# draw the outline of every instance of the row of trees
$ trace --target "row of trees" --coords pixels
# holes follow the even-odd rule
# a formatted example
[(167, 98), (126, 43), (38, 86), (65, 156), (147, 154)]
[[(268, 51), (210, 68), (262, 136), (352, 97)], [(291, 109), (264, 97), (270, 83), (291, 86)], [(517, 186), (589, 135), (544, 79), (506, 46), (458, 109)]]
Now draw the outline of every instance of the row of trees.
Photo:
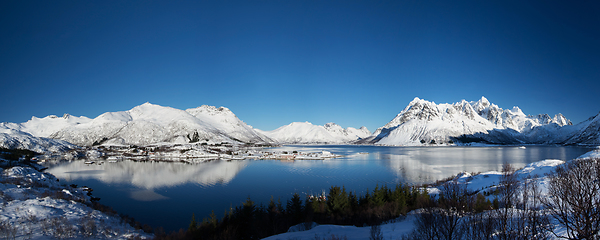
[(370, 191), (363, 195), (358, 195), (353, 192), (346, 191), (345, 187), (332, 186), (326, 196), (308, 196), (303, 200), (299, 194), (295, 194), (284, 204), (280, 200), (276, 201), (272, 198), (267, 206), (256, 204), (249, 198), (240, 206), (231, 209), (219, 220), (214, 213), (208, 218), (199, 223), (193, 217), (188, 230), (156, 237), (164, 239), (258, 239), (285, 232), (292, 226), (300, 224), (308, 230), (313, 222), (321, 224), (336, 224), (361, 226), (378, 224), (384, 221), (396, 218), (408, 211), (429, 205), (429, 194), (407, 185), (398, 184), (392, 188), (385, 186), (376, 186), (374, 190)]

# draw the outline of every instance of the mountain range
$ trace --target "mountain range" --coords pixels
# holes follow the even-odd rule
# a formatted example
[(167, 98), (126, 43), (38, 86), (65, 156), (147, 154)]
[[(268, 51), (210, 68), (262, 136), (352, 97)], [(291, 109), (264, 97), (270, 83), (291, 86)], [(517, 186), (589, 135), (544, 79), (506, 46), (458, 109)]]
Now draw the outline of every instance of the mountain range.
[(552, 117), (547, 114), (531, 115), (526, 115), (517, 106), (510, 109), (503, 109), (490, 102), (483, 96), (480, 100), (469, 102), (465, 100), (451, 104), (440, 104), (417, 98), (410, 102), (398, 115), (385, 125), (377, 129), (370, 137), (359, 140), (358, 143), (368, 144), (393, 145), (468, 144), (474, 143), (497, 144), (573, 144), (596, 145), (600, 144), (598, 136), (600, 125), (600, 116), (593, 117), (579, 124), (575, 125), (560, 113)]
[(0, 123), (0, 147), (29, 149), (40, 152), (55, 152), (79, 146), (90, 146), (102, 144), (121, 145), (144, 145), (160, 143), (178, 143), (205, 142), (209, 144), (220, 143), (273, 145), (278, 144), (354, 144), (399, 145), (437, 145), (481, 143), (490, 144), (569, 144), (600, 145), (600, 115), (596, 115), (581, 123), (575, 125), (562, 114), (551, 116), (546, 114), (526, 115), (517, 106), (510, 109), (503, 109), (483, 98), (469, 102), (465, 100), (451, 104), (440, 104), (417, 98), (412, 101), (392, 120), (372, 133), (364, 127), (358, 129), (350, 127), (344, 129), (335, 123), (329, 123), (322, 126), (314, 125), (308, 122), (295, 122), (270, 131), (263, 131), (252, 127), (240, 120), (229, 108), (203, 105), (192, 109), (183, 110), (146, 103), (135, 107), (128, 111), (108, 112), (95, 118), (77, 117), (66, 114), (61, 118), (53, 115), (42, 118), (34, 117), (25, 123)]
[(11, 129), (38, 137), (49, 139), (57, 139), (81, 146), (89, 146), (101, 144), (134, 145), (145, 145), (164, 142), (173, 143), (183, 143), (204, 141), (209, 142), (236, 142), (262, 144), (269, 144), (275, 141), (258, 132), (240, 120), (228, 109), (224, 107), (217, 108), (213, 106), (204, 105), (197, 108), (183, 110), (146, 103), (135, 107), (128, 111), (110, 112), (105, 113), (93, 119), (85, 117), (77, 117), (66, 114), (62, 117), (50, 116), (39, 118), (34, 117), (27, 122), (18, 124), (12, 123), (1, 123), (0, 128)]

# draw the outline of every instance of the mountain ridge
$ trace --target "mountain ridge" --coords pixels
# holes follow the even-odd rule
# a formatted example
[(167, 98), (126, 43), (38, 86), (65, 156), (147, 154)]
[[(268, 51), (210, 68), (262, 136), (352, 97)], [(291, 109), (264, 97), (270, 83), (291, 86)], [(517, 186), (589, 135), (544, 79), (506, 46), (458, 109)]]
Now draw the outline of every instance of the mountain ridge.
[(404, 145), (412, 146), (484, 143), (491, 144), (529, 144), (600, 145), (600, 113), (576, 125), (560, 113), (553, 116), (547, 114), (527, 115), (516, 106), (510, 109), (502, 109), (484, 97), (476, 101), (462, 100), (453, 104), (445, 103), (440, 104), (415, 97), (408, 105), (389, 122), (372, 133), (365, 127), (358, 128), (344, 128), (332, 122), (321, 126), (306, 122), (294, 122), (271, 131), (256, 129), (242, 121), (229, 108), (204, 105), (184, 110), (152, 104), (147, 102), (125, 111), (107, 112), (92, 119), (84, 116), (77, 117), (65, 113), (62, 117), (51, 115), (42, 118), (32, 117), (29, 121), (22, 123), (0, 123), (0, 146), (30, 149), (45, 152), (61, 151), (79, 146), (92, 146), (100, 144), (125, 145), (144, 145), (160, 143), (182, 143), (203, 142), (215, 144), (225, 142), (240, 144), (349, 144)]
[[(193, 140), (211, 142), (230, 142), (264, 144), (269, 144), (275, 141), (257, 132), (240, 120), (229, 110), (223, 107), (219, 108), (204, 105), (195, 109), (182, 110), (153, 104), (147, 102), (126, 111), (106, 112), (93, 119), (85, 117), (76, 117), (66, 114), (61, 119), (53, 115), (42, 118), (33, 117), (28, 121), (20, 124), (12, 123), (2, 123), (7, 128), (17, 130), (35, 137), (62, 140), (80, 146), (90, 146), (104, 143), (119, 144), (145, 145), (163, 142), (178, 143), (189, 143)], [(206, 109), (217, 109), (211, 114), (204, 114)], [(191, 139), (192, 135), (197, 139)]]
[(597, 133), (600, 129), (600, 117), (596, 120), (598, 124), (589, 124), (588, 136), (589, 142), (576, 137), (582, 128), (582, 123), (575, 126), (563, 115), (559, 113), (552, 117), (548, 114), (526, 115), (516, 106), (511, 109), (503, 109), (491, 103), (484, 97), (476, 101), (469, 102), (465, 100), (451, 104), (446, 103), (438, 104), (416, 97), (397, 115), (389, 122), (376, 130), (372, 136), (356, 143), (363, 143), (385, 145), (418, 145), (441, 144), (468, 144), (474, 142), (493, 144), (600, 144)]

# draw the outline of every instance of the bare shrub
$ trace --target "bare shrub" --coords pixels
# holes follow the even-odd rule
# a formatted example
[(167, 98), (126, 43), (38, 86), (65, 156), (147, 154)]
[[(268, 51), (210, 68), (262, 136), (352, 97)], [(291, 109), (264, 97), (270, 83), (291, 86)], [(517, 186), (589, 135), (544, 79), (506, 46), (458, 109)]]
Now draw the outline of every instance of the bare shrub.
[(497, 232), (496, 228), (497, 224), (495, 216), (494, 211), (485, 211), (483, 212), (469, 215), (465, 217), (465, 224), (463, 224), (464, 239), (494, 239), (494, 237)]
[(528, 240), (533, 239), (548, 239), (549, 235), (546, 229), (549, 223), (549, 219), (547, 215), (543, 213), (541, 202), (542, 198), (541, 191), (538, 184), (528, 175), (527, 178), (522, 181), (520, 198), (517, 201), (516, 206), (519, 210), (516, 216), (517, 235), (517, 239), (524, 239)]
[(26, 240), (27, 239), (31, 239), (33, 234), (35, 225), (39, 222), (38, 218), (35, 215), (28, 213), (25, 216), (25, 226), (26, 228), (24, 230)]
[(14, 239), (16, 238), (17, 230), (16, 226), (12, 226), (8, 220), (2, 220), (4, 221), (0, 221), (0, 237), (2, 237), (4, 239)]
[(402, 239), (462, 239), (465, 235), (464, 226), (466, 218), (461, 216), (456, 210), (452, 209), (434, 208), (429, 208), (423, 209), (423, 212), (418, 215), (415, 221), (415, 229), (410, 233), (402, 237)]
[(370, 240), (383, 240), (383, 234), (381, 231), (381, 225), (379, 224), (375, 224), (370, 227)]
[(548, 228), (553, 235), (559, 238), (574, 239), (596, 239), (600, 228), (600, 159), (595, 158), (593, 159), (585, 159), (573, 160), (557, 167), (555, 171), (551, 176), (548, 188), (548, 198), (543, 200), (543, 205), (547, 208), (548, 212), (566, 231), (566, 235), (561, 235), (552, 228)]
[(62, 216), (58, 217), (47, 219), (41, 221), (42, 229), (43, 233), (48, 236), (51, 236), (57, 239), (63, 239), (70, 238), (75, 236), (76, 232), (75, 230), (66, 217)]
[(515, 208), (517, 201), (517, 197), (519, 194), (519, 181), (515, 173), (515, 169), (511, 164), (505, 163), (502, 168), (502, 174), (500, 178), (500, 182), (498, 187), (499, 199), (499, 207), (495, 211), (495, 215), (499, 232), (497, 238), (503, 240), (509, 240), (516, 239), (518, 235), (519, 223), (519, 218), (515, 218)]
[(90, 212), (80, 219), (80, 224), (79, 229), (81, 233), (84, 237), (91, 237), (96, 235), (98, 230), (94, 219), (91, 214)]

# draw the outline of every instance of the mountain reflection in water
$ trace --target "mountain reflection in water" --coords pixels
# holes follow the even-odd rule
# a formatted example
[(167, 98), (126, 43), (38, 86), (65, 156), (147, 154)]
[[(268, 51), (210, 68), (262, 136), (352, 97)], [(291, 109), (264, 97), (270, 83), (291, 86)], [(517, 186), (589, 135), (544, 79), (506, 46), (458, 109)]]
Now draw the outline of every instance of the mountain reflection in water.
[[(218, 184), (227, 184), (247, 165), (247, 161), (215, 161), (198, 164), (193, 164), (166, 162), (136, 162), (127, 160), (114, 163), (105, 163), (100, 165), (94, 164), (85, 164), (84, 161), (75, 161), (61, 164), (50, 167), (47, 171), (60, 179), (64, 179), (69, 182), (76, 180), (96, 179), (105, 183), (121, 183), (130, 184), (136, 187), (148, 190), (164, 187), (171, 187), (181, 185), (188, 183), (194, 183), (206, 187)], [(144, 194), (138, 194), (139, 197)]]

